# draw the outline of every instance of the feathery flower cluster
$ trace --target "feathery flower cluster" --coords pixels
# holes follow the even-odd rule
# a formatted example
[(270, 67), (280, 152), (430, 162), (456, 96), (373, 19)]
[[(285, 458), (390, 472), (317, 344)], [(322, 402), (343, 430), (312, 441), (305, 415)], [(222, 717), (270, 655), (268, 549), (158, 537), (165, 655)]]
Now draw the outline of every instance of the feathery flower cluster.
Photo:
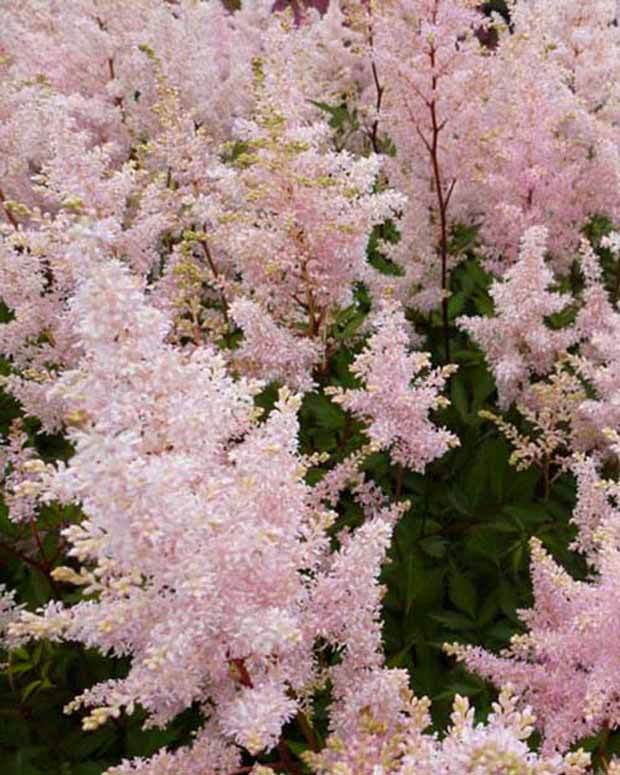
[(415, 295), (406, 301), (425, 309), (435, 307), (446, 291), (446, 268), (441, 262), (457, 263), (458, 257), (448, 256), (449, 224), (469, 220), (468, 204), (464, 202), (473, 173), (474, 157), (463, 154), (463, 136), (468, 136), (478, 119), (482, 99), (478, 87), (482, 80), (485, 63), (479, 42), (473, 32), (484, 23), (484, 18), (468, 3), (461, 0), (423, 0), (414, 3), (398, 1), (373, 4), (368, 24), (376, 87), (367, 89), (366, 99), (379, 107), (379, 128), (396, 145), (396, 154), (387, 165), (388, 178), (418, 206), (406, 208), (399, 222), (400, 242), (386, 248), (386, 253), (403, 269), (408, 291), (414, 285)]
[(435, 428), (429, 418), (429, 414), (447, 403), (441, 392), (449, 375), (455, 370), (452, 366), (429, 371), (430, 362), (428, 353), (410, 352), (407, 325), (402, 309), (396, 304), (387, 302), (373, 320), (375, 331), (369, 339), (366, 349), (356, 357), (351, 370), (364, 383), (362, 388), (349, 390), (333, 389), (333, 400), (368, 422), (367, 434), (376, 447), (389, 450), (393, 461), (413, 470), (422, 471), (431, 460), (441, 456), (450, 448), (458, 445), (458, 439), (444, 428)]
[[(473, 670), (501, 685), (509, 681), (535, 711), (544, 735), (544, 751), (565, 750), (576, 741), (604, 727), (613, 728), (619, 724), (618, 687), (612, 676), (616, 675), (618, 614), (615, 602), (619, 582), (620, 488), (617, 482), (602, 479), (599, 469), (606, 458), (618, 456), (617, 431), (607, 429), (607, 449), (593, 451), (588, 457), (583, 452), (561, 462), (570, 467), (577, 481), (578, 497), (572, 520), (579, 532), (572, 548), (584, 555), (591, 569), (590, 577), (583, 581), (574, 580), (549, 554), (538, 539), (531, 540), (531, 572), (534, 590), (534, 607), (519, 613), (528, 632), (513, 637), (510, 648), (498, 656), (474, 646), (450, 646), (447, 651), (462, 660)], [(518, 449), (519, 458), (527, 465), (527, 447), (522, 443)], [(576, 413), (592, 404), (591, 400), (580, 400)], [(530, 461), (536, 462), (538, 449), (531, 443)], [(578, 443), (569, 444), (565, 436), (563, 442), (566, 447), (578, 450)], [(553, 437), (547, 432), (546, 442)]]
[(547, 381), (534, 382), (529, 388), (525, 403), (517, 404), (517, 409), (531, 430), (524, 432), (491, 411), (480, 411), (478, 416), (493, 421), (515, 449), (508, 461), (518, 470), (524, 470), (534, 465), (542, 469), (546, 480), (548, 480), (553, 466), (556, 475), (569, 467), (573, 452), (586, 442), (587, 432), (579, 422), (579, 413), (587, 396), (581, 381), (559, 362)]
[(9, 626), (17, 620), (21, 614), (22, 606), (17, 605), (15, 601), (15, 592), (7, 589), (4, 584), (0, 584), (0, 643), (3, 647), (10, 646), (8, 635)]
[(318, 775), (434, 775), (462, 775), (466, 773), (477, 775), (579, 775), (588, 771), (589, 755), (581, 751), (565, 755), (539, 756), (529, 750), (526, 742), (532, 732), (535, 719), (529, 708), (518, 710), (516, 697), (510, 688), (503, 689), (486, 725), (475, 724), (473, 709), (466, 698), (456, 696), (447, 735), (441, 739), (424, 732), (430, 724), (427, 700), (419, 700), (411, 696), (405, 681), (401, 689), (401, 698), (392, 709), (393, 720), (390, 725), (384, 720), (386, 715), (375, 718), (376, 694), (373, 705), (367, 705), (359, 716), (357, 735), (351, 738), (333, 736), (328, 741), (326, 751), (319, 755), (308, 754), (306, 758), (317, 770)]
[[(617, 593), (619, 560), (617, 542), (619, 522), (618, 511), (607, 508), (600, 517), (600, 524), (593, 530), (589, 557), (597, 573), (589, 582), (576, 581), (554, 561), (537, 539), (532, 539), (532, 575), (535, 599), (535, 607), (520, 614), (528, 629), (527, 634), (514, 636), (510, 648), (498, 657), (477, 647), (452, 646), (448, 651), (465, 661), (469, 668), (501, 684), (509, 681), (533, 708), (544, 731), (544, 750), (549, 753), (555, 749), (567, 750), (571, 744), (605, 726), (616, 727), (619, 721), (616, 640), (619, 621), (615, 597)], [(585, 487), (582, 476), (579, 489), (590, 502), (580, 506), (580, 516), (600, 498), (593, 500), (591, 486)]]
[(461, 317), (458, 324), (481, 346), (494, 373), (498, 389), (500, 406), (505, 408), (518, 398), (527, 387), (532, 376), (543, 376), (552, 371), (555, 361), (572, 344), (574, 333), (564, 329), (552, 330), (547, 324), (546, 318), (563, 311), (572, 300), (570, 296), (551, 290), (554, 278), (552, 271), (545, 262), (547, 239), (546, 228), (534, 227), (527, 231), (523, 237), (518, 261), (509, 269), (501, 280), (495, 281), (490, 291), (495, 305), (495, 317)]

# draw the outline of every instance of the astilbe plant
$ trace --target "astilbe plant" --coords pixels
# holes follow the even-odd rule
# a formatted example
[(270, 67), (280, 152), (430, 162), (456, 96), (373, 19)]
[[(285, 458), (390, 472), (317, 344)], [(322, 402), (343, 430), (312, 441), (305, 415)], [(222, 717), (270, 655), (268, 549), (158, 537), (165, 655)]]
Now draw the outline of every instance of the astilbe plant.
[[(80, 590), (32, 611), (0, 589), (0, 628), (9, 648), (35, 638), (78, 643), (127, 660), (127, 676), (98, 682), (66, 705), (69, 712), (84, 709), (87, 732), (142, 708), (149, 726), (164, 727), (190, 707), (200, 720), (192, 743), (108, 768), (110, 775), (231, 775), (310, 771), (335, 775), (575, 775), (588, 771), (589, 755), (567, 749), (587, 734), (617, 726), (618, 485), (601, 478), (618, 458), (618, 290), (607, 293), (605, 271), (590, 243), (581, 243), (580, 270), (572, 266), (586, 220), (601, 211), (618, 214), (617, 36), (611, 3), (600, 0), (590, 22), (575, 2), (563, 0), (555, 14), (540, 2), (510, 2), (513, 30), (465, 0), (390, 0), (331, 3), (279, 13), (271, 1), (246, 2), (235, 12), (217, 2), (9, 2), (8, 22), (0, 34), (0, 349), (6, 368), (1, 381), (27, 418), (13, 423), (0, 456), (9, 520), (37, 537), (38, 514), (53, 507), (82, 517), (64, 522), (65, 560), (49, 574), (56, 588)], [(407, 672), (386, 662), (382, 643), (382, 567), (418, 476), (460, 442), (435, 413), (446, 408), (452, 339), (473, 338), (495, 377), (500, 411), (517, 404), (537, 435), (535, 441), (505, 417), (487, 413), (518, 447), (512, 462), (545, 470), (545, 502), (553, 483), (549, 467), (578, 480), (574, 548), (585, 555), (592, 575), (576, 581), (533, 539), (534, 606), (521, 616), (527, 629), (502, 657), (470, 645), (450, 649), (471, 667), (504, 687), (485, 724), (477, 721), (467, 699), (457, 696), (446, 736), (432, 733), (428, 700), (414, 696)], [(456, 239), (458, 225), (468, 227), (492, 276), (493, 315), (455, 314), (450, 307), (451, 280), (463, 276), (472, 258)], [(336, 446), (309, 443), (304, 421), (314, 402), (346, 428)], [(60, 460), (40, 453), (32, 439), (34, 417), (41, 437), (56, 433), (65, 442)], [(380, 453), (397, 474), (393, 492), (368, 461)], [(527, 746), (536, 723), (545, 736), (540, 755)], [(306, 741), (301, 759), (286, 733), (293, 727)], [(617, 235), (609, 234), (600, 247), (618, 253)], [(441, 305), (440, 348), (432, 325)]]
[[(513, 402), (534, 431), (535, 439), (491, 412), (485, 412), (485, 417), (496, 423), (515, 448), (512, 460), (520, 469), (533, 465), (566, 468), (574, 452), (587, 451), (602, 453), (609, 449), (609, 429), (616, 428), (617, 360), (614, 354), (618, 316), (615, 302), (605, 286), (601, 265), (590, 243), (582, 239), (578, 263), (583, 282), (581, 291), (572, 296), (556, 291), (557, 278), (544, 261), (544, 233), (536, 229), (527, 232), (523, 239), (520, 261), (490, 287), (490, 293), (495, 303), (495, 315), (486, 317), (461, 317), (458, 322), (481, 346), (496, 378), (500, 408), (507, 409)], [(569, 322), (552, 328), (547, 324), (550, 317), (569, 313)], [(614, 233), (601, 239), (602, 246), (615, 246)], [(537, 234), (541, 241), (534, 247)]]
[(328, 740), (327, 750), (319, 756), (308, 754), (306, 760), (318, 766), (317, 775), (342, 775), (388, 773), (399, 775), (433, 775), (440, 772), (448, 775), (500, 773), (519, 775), (576, 775), (587, 772), (590, 757), (581, 751), (562, 756), (558, 754), (543, 758), (530, 751), (526, 742), (532, 732), (535, 719), (529, 708), (518, 710), (516, 697), (509, 687), (503, 690), (485, 725), (475, 723), (473, 709), (466, 698), (456, 696), (450, 720), (451, 724), (445, 737), (441, 740), (423, 732), (430, 724), (427, 701), (411, 697), (403, 684), (400, 716), (392, 726), (374, 719), (370, 710), (361, 716), (357, 733), (348, 739), (335, 737)]
[[(532, 706), (544, 735), (543, 751), (565, 750), (577, 740), (600, 729), (611, 730), (618, 724), (617, 689), (614, 684), (616, 607), (613, 599), (617, 585), (618, 487), (616, 478), (604, 479), (602, 471), (615, 471), (618, 452), (616, 409), (617, 404), (615, 338), (618, 316), (616, 303), (606, 288), (601, 264), (591, 245), (583, 240), (579, 262), (584, 286), (571, 300), (576, 310), (571, 321), (551, 332), (547, 326), (545, 336), (559, 337), (538, 374), (547, 375), (540, 381), (523, 380), (520, 389), (504, 401), (505, 407), (517, 397), (522, 403), (518, 408), (538, 436), (534, 439), (521, 435), (515, 426), (494, 414), (483, 413), (497, 424), (516, 448), (511, 460), (518, 468), (538, 465), (545, 470), (545, 500), (549, 495), (550, 466), (556, 466), (556, 475), (569, 468), (576, 479), (578, 495), (572, 519), (578, 531), (572, 547), (586, 558), (590, 574), (583, 580), (576, 580), (551, 556), (537, 537), (531, 540), (531, 571), (534, 595), (534, 607), (519, 612), (527, 632), (513, 636), (510, 647), (497, 655), (476, 646), (453, 645), (446, 648), (474, 670), (500, 684), (509, 681)], [(496, 369), (496, 343), (490, 335), (489, 320), (462, 320), (480, 340), (487, 358)], [(561, 310), (560, 296), (556, 294), (554, 303), (547, 302), (547, 315)], [(615, 249), (614, 233), (601, 239), (601, 246)], [(552, 278), (540, 264), (539, 281)], [(510, 269), (504, 280), (508, 287), (514, 272)], [(531, 348), (516, 347), (519, 357)], [(528, 312), (526, 302), (517, 309)], [(521, 317), (515, 308), (515, 321)], [(554, 373), (548, 373), (553, 362)]]
[[(450, 274), (464, 256), (449, 236), (455, 223), (475, 225), (488, 266), (500, 274), (516, 260), (522, 235), (531, 227), (546, 226), (555, 266), (565, 273), (570, 265), (569, 252), (579, 243), (579, 229), (587, 218), (602, 211), (614, 216), (619, 164), (613, 80), (618, 41), (609, 2), (603, 2), (586, 23), (580, 4), (565, 1), (557, 14), (544, 3), (514, 3), (511, 29), (497, 16), (493, 21), (494, 44), (491, 48), (480, 43), (490, 25), (476, 3), (459, 0), (431, 0), (416, 3), (372, 2), (365, 17), (371, 70), (363, 82), (363, 104), (375, 119), (370, 133), (373, 147), (393, 145), (395, 156), (388, 161), (390, 179), (423, 207), (408, 207), (400, 220), (400, 242), (385, 249), (401, 269), (408, 303), (425, 310), (443, 301), (445, 328)], [(591, 75), (597, 67), (609, 77), (597, 88), (603, 92), (598, 102), (586, 100), (560, 51), (568, 55), (570, 34), (598, 39), (597, 56), (585, 53), (588, 64), (571, 51), (571, 66)], [(574, 51), (587, 52), (583, 42)]]
[[(605, 288), (600, 264), (589, 243), (582, 243), (580, 264), (584, 279), (583, 293), (574, 300), (579, 307), (573, 323), (554, 333), (567, 338), (556, 354), (556, 372), (545, 382), (525, 383), (526, 399), (547, 395), (547, 409), (536, 417), (527, 407), (520, 409), (541, 434), (537, 442), (520, 436), (515, 427), (492, 415), (516, 448), (513, 458), (516, 466), (540, 465), (547, 466), (571, 467), (579, 492), (572, 520), (578, 529), (573, 548), (585, 556), (591, 572), (586, 580), (575, 580), (548, 553), (538, 539), (531, 539), (534, 606), (520, 613), (528, 632), (515, 636), (509, 649), (497, 656), (477, 647), (454, 646), (448, 649), (474, 669), (500, 683), (510, 680), (532, 705), (544, 730), (546, 750), (565, 749), (573, 742), (600, 728), (613, 728), (618, 724), (617, 689), (613, 682), (615, 651), (613, 647), (616, 614), (614, 597), (617, 584), (618, 482), (602, 478), (601, 471), (617, 459), (617, 406), (615, 334), (619, 312)], [(495, 356), (490, 338), (483, 345), (490, 360)], [(614, 249), (614, 234), (601, 241)], [(556, 387), (565, 384), (564, 396)], [(571, 356), (570, 345), (579, 348)]]

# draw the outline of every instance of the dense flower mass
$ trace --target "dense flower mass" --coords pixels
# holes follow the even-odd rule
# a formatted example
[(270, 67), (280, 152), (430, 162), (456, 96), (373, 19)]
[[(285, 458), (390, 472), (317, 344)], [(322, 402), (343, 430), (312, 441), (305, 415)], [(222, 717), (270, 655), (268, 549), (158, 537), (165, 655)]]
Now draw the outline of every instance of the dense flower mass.
[[(48, 585), (24, 596), (0, 582), (0, 640), (9, 652), (8, 680), (41, 664), (27, 650), (83, 647), (122, 660), (126, 669), (92, 681), (65, 705), (91, 734), (143, 713), (145, 728), (169, 729), (191, 715), (193, 727), (183, 738), (103, 765), (109, 775), (229, 775), (312, 772), (318, 775), (566, 775), (620, 771), (610, 739), (620, 724), (620, 552), (620, 232), (620, 44), (616, 1), (530, 0), (480, 4), (469, 0), (242, 0), (71, 0), (6, 0), (0, 32), (0, 379), (2, 400), (0, 548), (22, 564), (16, 580), (38, 573)], [(499, 699), (476, 711), (460, 689), (438, 691), (434, 673), (446, 668), (441, 625), (463, 636), (445, 650), (499, 688)], [(504, 453), (524, 493), (506, 504), (511, 485), (487, 473)], [(507, 579), (518, 580), (529, 539), (533, 600), (513, 594)], [(21, 697), (54, 687), (47, 666)], [(483, 698), (486, 690), (470, 676), (453, 684)], [(472, 582), (472, 555), (481, 562), (480, 589)], [(451, 608), (413, 619), (447, 597)], [(436, 717), (418, 687), (438, 698)], [(589, 735), (594, 757), (577, 747)]]

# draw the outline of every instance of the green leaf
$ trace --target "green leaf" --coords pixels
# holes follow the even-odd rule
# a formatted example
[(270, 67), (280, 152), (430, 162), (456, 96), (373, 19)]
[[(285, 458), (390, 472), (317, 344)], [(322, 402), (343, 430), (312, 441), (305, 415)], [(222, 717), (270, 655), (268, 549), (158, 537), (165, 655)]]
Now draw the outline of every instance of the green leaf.
[(416, 642), (417, 637), (415, 637), (410, 639), (406, 646), (399, 651), (394, 655), (388, 659), (387, 663), (389, 668), (398, 668), (405, 667), (412, 659), (412, 649)]
[(519, 605), (515, 586), (504, 581), (501, 582), (498, 593), (500, 608), (507, 617), (516, 622), (520, 621), (516, 612)]
[(494, 591), (489, 594), (484, 602), (481, 606), (477, 618), (478, 624), (482, 627), (490, 623), (496, 616), (499, 610), (499, 604), (497, 591)]
[(83, 762), (71, 766), (69, 771), (70, 775), (100, 775), (107, 768), (107, 764), (100, 764), (93, 762)]
[(495, 392), (496, 386), (493, 378), (485, 364), (479, 364), (468, 368), (467, 373), (472, 385), (473, 398), (472, 411), (476, 413), (481, 409), (489, 397)]
[(136, 724), (131, 726), (127, 732), (126, 738), (127, 754), (130, 756), (150, 756), (158, 750), (171, 744), (178, 738), (178, 731), (171, 725), (164, 729), (149, 729), (143, 730)]
[(475, 623), (469, 618), (461, 614), (454, 612), (446, 611), (439, 614), (435, 614), (431, 615), (431, 618), (445, 625), (447, 628), (459, 631), (460, 630), (469, 630), (475, 628)]
[(14, 664), (10, 664), (6, 671), (12, 675), (16, 675), (33, 670), (34, 666), (31, 662), (27, 661), (25, 662), (21, 662)]
[(92, 758), (94, 754), (103, 752), (115, 742), (116, 736), (116, 731), (111, 722), (95, 731), (86, 733), (80, 731), (72, 741), (70, 749), (75, 757), (82, 758)]
[(457, 694), (466, 697), (471, 697), (479, 694), (485, 689), (479, 683), (471, 682), (461, 680), (452, 682), (448, 690), (432, 698), (435, 700), (452, 699)]
[(419, 542), (420, 547), (424, 553), (433, 558), (440, 559), (446, 555), (448, 544), (446, 540), (439, 536), (428, 536)]
[(466, 296), (462, 293), (455, 293), (448, 300), (448, 315), (450, 320), (453, 320), (460, 315), (464, 308), (466, 303)]
[(313, 393), (308, 395), (304, 403), (304, 409), (311, 412), (316, 423), (322, 428), (330, 430), (340, 430), (346, 425), (346, 416), (342, 409), (335, 404), (326, 396), (321, 393)]
[(469, 577), (461, 573), (454, 572), (450, 575), (449, 584), (449, 596), (451, 601), (459, 610), (463, 611), (473, 618), (475, 617), (477, 606), (477, 590)]
[(31, 682), (23, 689), (22, 694), (22, 701), (26, 702), (29, 697), (39, 688), (41, 687), (42, 681), (38, 679)]
[(450, 389), (450, 399), (453, 406), (455, 407), (462, 419), (467, 420), (469, 413), (469, 403), (464, 382), (464, 376), (458, 372), (457, 375), (452, 379)]

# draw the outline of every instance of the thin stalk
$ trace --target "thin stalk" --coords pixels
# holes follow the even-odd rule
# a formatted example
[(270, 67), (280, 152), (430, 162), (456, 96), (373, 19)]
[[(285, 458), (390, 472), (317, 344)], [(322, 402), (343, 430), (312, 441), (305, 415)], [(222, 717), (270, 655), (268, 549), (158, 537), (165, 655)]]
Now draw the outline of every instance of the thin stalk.
[(310, 749), (314, 752), (318, 752), (320, 748), (315, 731), (305, 714), (300, 710), (295, 718), (305, 739)]
[[(216, 265), (214, 261), (206, 239), (201, 239), (200, 242), (208, 265), (217, 282), (219, 280), (219, 273)], [(228, 302), (226, 298), (225, 293), (221, 286), (219, 289), (223, 315), (228, 331), (230, 331), (230, 322), (228, 312)]]
[(52, 577), (50, 569), (40, 562), (30, 557), (26, 554), (3, 542), (0, 542), (0, 550), (12, 555), (16, 558), (38, 571), (47, 578), (53, 591), (55, 596), (59, 597), (59, 590), (55, 581)]
[[(124, 124), (126, 117), (123, 96), (119, 96), (114, 99), (114, 104), (120, 109), (121, 113), (121, 119)], [(114, 60), (111, 56), (108, 60), (108, 68), (110, 80), (112, 81), (116, 80)]]
[[(275, 767), (293, 775), (301, 775), (302, 771), (301, 768), (294, 759), (292, 754), (285, 740), (281, 739), (276, 747), (281, 760), (276, 763), (270, 763), (271, 768)], [(254, 685), (243, 658), (234, 658), (229, 661), (235, 668), (238, 674), (237, 679), (242, 686), (253, 689)], [(300, 711), (296, 718), (303, 734), (312, 750), (315, 751), (319, 750), (314, 732), (306, 716)], [(243, 767), (241, 770), (237, 770), (230, 774), (242, 773), (246, 771)]]
[(546, 458), (543, 467), (544, 493), (544, 500), (545, 502), (549, 500), (550, 492), (551, 481), (550, 474), (550, 462), (549, 458)]
[[(446, 363), (451, 360), (448, 300), (447, 294), (449, 285), (448, 266), (448, 207), (457, 179), (452, 180), (445, 195), (439, 159), (439, 136), (446, 123), (438, 121), (436, 100), (434, 96), (429, 104), (432, 132), (431, 143), (425, 142), (430, 154), (434, 185), (438, 206), (440, 231), (439, 246), (441, 265), (442, 311), (442, 322)], [(432, 44), (429, 53), (431, 69), (434, 73), (436, 62), (436, 49)], [(433, 74), (432, 79), (432, 91), (437, 92), (438, 79), (437, 75)]]
[(11, 225), (17, 230), (18, 226), (18, 222), (11, 210), (7, 205), (5, 197), (3, 192), (0, 187), (0, 202), (7, 218)]
[(620, 259), (619, 259), (616, 267), (614, 287), (612, 292), (611, 299), (613, 305), (615, 306), (620, 298)]
[(397, 499), (401, 497), (403, 488), (404, 480), (404, 472), (405, 470), (403, 465), (399, 463), (397, 467), (396, 478), (395, 496)]

